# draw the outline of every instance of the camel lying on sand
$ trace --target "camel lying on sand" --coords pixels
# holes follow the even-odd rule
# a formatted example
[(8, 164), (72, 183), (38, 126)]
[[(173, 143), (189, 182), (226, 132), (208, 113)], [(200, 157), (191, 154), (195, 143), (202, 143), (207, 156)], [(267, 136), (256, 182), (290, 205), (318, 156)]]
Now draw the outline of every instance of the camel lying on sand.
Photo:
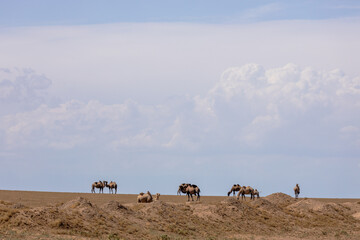
[[(101, 181), (98, 182), (94, 182), (92, 185), (92, 189), (91, 192), (94, 193), (95, 193), (95, 188), (99, 188), (99, 194), (100, 192), (103, 193), (103, 188), (104, 190), (105, 184)], [(106, 182), (105, 180), (104, 182)]]
[(236, 192), (240, 191), (241, 187), (239, 184), (234, 184), (228, 193), (228, 196), (230, 196), (231, 192), (233, 192), (233, 196), (235, 196), (235, 192)]
[(189, 184), (188, 185), (186, 188), (186, 193), (188, 197), (188, 200), (186, 201), (190, 201), (190, 195), (193, 202), (194, 200), (192, 194), (193, 196), (193, 194), (197, 196), (197, 200), (195, 201), (200, 201), (200, 189), (197, 185)]
[(246, 200), (245, 195), (250, 194), (250, 198), (253, 199), (254, 195), (253, 197), (254, 193), (254, 189), (252, 187), (248, 186), (247, 187), (243, 186), (243, 188), (242, 186), (238, 194), (237, 193), (237, 198), (238, 200), (241, 194), (241, 198)]
[(153, 198), (150, 192), (148, 190), (146, 194), (145, 194), (142, 192), (138, 195), (137, 200), (138, 203), (149, 203), (153, 201)]
[(296, 184), (296, 186), (294, 188), (295, 198), (298, 198), (298, 196), (300, 193), (300, 188), (298, 184)]
[(105, 187), (108, 187), (109, 189), (109, 193), (114, 193), (113, 190), (115, 190), (115, 195), (117, 192), (117, 183), (112, 181), (108, 184), (106, 180), (105, 182)]

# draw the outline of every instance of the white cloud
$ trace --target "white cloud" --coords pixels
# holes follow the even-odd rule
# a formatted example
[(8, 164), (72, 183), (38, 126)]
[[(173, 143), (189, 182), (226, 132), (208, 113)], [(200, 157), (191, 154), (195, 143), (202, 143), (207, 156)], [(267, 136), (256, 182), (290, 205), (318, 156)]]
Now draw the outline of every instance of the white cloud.
[[(30, 110), (10, 113), (0, 118), (0, 140), (3, 144), (3, 148), (12, 149), (27, 147), (38, 148), (70, 149), (85, 146), (116, 150), (126, 149), (161, 150), (206, 151), (211, 148), (221, 151), (228, 149), (246, 151), (247, 147), (260, 149), (271, 148), (275, 151), (283, 151), (275, 146), (284, 145), (293, 148), (315, 148), (327, 144), (331, 147), (336, 145), (341, 151), (348, 148), (347, 143), (352, 141), (356, 146), (359, 139), (359, 115), (353, 114), (359, 112), (360, 94), (357, 90), (358, 78), (351, 78), (339, 70), (327, 71), (303, 68), (290, 63), (282, 67), (268, 69), (256, 64), (248, 64), (243, 66), (230, 68), (224, 71), (219, 81), (204, 95), (178, 97), (156, 105), (139, 103), (131, 99), (119, 104), (105, 104), (95, 100), (86, 102), (77, 100), (71, 100), (55, 106), (44, 104)], [(344, 127), (344, 123), (352, 124)], [(35, 83), (34, 88), (39, 88)]]
[(52, 83), (50, 79), (43, 75), (37, 74), (34, 70), (25, 68), (23, 69), (16, 68), (8, 69), (4, 68), (0, 68), (0, 109), (1, 107), (0, 115), (7, 113), (13, 113), (17, 111), (29, 109), (33, 109), (37, 107), (41, 104), (46, 102), (46, 98), (47, 98), (45, 90), (49, 88)]
[(360, 54), (359, 41), (360, 36), (359, 19), (334, 19), (319, 21), (276, 21), (248, 24), (223, 25), (172, 23), (127, 23), (79, 26), (52, 26), (0, 29), (0, 66), (8, 67), (19, 66), (28, 66), (44, 74), (52, 80), (51, 93), (62, 98), (62, 102), (77, 99), (85, 102), (96, 99), (102, 102), (111, 103), (123, 102), (127, 99), (154, 104), (174, 95), (203, 95), (218, 79), (223, 70), (231, 66), (240, 66), (250, 62), (258, 63), (268, 69), (294, 62), (300, 66), (310, 66), (328, 71), (329, 69), (340, 68), (351, 75), (358, 74), (358, 58)]

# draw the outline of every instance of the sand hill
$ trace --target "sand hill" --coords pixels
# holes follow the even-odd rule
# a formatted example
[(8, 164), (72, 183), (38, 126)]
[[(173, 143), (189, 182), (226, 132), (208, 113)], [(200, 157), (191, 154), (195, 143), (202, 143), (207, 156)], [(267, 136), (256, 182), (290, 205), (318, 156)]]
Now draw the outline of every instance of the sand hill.
[(138, 204), (134, 202), (121, 202), (112, 200), (96, 204), (82, 196), (63, 202), (50, 203), (45, 206), (27, 206), (20, 202), (0, 201), (0, 239), (7, 239), (165, 239), (360, 239), (360, 202), (335, 203), (310, 199), (295, 199), (283, 193), (276, 193), (260, 199), (242, 201), (232, 197), (222, 197), (217, 201), (191, 202), (187, 204), (185, 197), (177, 197), (184, 202), (158, 201), (147, 204)]

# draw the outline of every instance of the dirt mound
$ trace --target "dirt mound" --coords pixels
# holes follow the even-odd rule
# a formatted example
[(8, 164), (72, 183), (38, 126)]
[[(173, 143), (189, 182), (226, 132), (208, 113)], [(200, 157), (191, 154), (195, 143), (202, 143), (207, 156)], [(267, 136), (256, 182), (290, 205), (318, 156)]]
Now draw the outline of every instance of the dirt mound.
[(289, 205), (297, 201), (295, 199), (288, 195), (280, 192), (277, 193), (274, 193), (265, 197), (265, 199), (272, 203), (276, 205), (283, 206), (281, 207)]
[(322, 214), (330, 216), (336, 216), (343, 215), (347, 213), (349, 213), (350, 209), (340, 204), (334, 203), (327, 203), (315, 200), (309, 199), (304, 199), (288, 206), (287, 205), (287, 209), (303, 213), (307, 213), (307, 214), (316, 212)]
[[(53, 239), (60, 235), (64, 239), (246, 239), (273, 239), (360, 239), (360, 203), (351, 203), (343, 204), (306, 199), (296, 200), (284, 193), (277, 193), (266, 197), (253, 200), (238, 200), (232, 197), (220, 198), (216, 201), (210, 202), (182, 202), (160, 201), (144, 204), (132, 203), (121, 204), (115, 200), (101, 202), (100, 207), (87, 199), (79, 197), (69, 201), (45, 207), (39, 207), (25, 208), (20, 205), (15, 208), (16, 203), (10, 202), (0, 202), (0, 239), (15, 239), (14, 232), (19, 232), (24, 235), (15, 235), (19, 239)], [(44, 236), (33, 236), (39, 233), (44, 233)], [(8, 231), (9, 235), (1, 235)]]
[(60, 208), (61, 209), (67, 209), (84, 208), (92, 208), (93, 206), (91, 202), (86, 199), (82, 197), (78, 197), (78, 198), (71, 200), (63, 204)]
[(157, 202), (153, 202), (146, 204), (140, 204), (143, 206), (140, 210), (141, 213), (154, 216), (156, 215), (160, 215), (166, 218), (173, 214), (176, 210), (176, 204), (167, 203), (160, 201), (155, 201)]
[(65, 203), (61, 206), (59, 208), (60, 211), (64, 211), (68, 214), (79, 214), (87, 219), (97, 217), (103, 214), (103, 212), (101, 209), (94, 205), (88, 200), (84, 198), (80, 197), (77, 198), (69, 201)]
[(281, 212), (281, 208), (277, 205), (264, 198), (258, 198), (260, 199), (255, 199), (255, 200), (250, 202), (250, 205), (256, 208), (257, 209), (266, 211), (272, 213), (276, 212), (279, 213)]
[(229, 197), (225, 198), (225, 199), (221, 201), (221, 203), (225, 203), (225, 204), (229, 203), (230, 204), (235, 203), (239, 201), (236, 197)]
[(129, 209), (123, 205), (116, 201), (111, 201), (107, 203), (102, 206), (102, 209), (109, 211), (128, 211)]

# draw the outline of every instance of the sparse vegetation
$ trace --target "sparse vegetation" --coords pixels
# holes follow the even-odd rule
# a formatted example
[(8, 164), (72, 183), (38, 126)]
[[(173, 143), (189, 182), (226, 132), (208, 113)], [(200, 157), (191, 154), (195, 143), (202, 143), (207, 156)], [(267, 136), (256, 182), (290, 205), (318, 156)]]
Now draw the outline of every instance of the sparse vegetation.
[(225, 197), (216, 202), (206, 203), (206, 197), (199, 203), (184, 203), (164, 202), (160, 201), (148, 204), (138, 204), (133, 202), (121, 204), (115, 201), (108, 202), (104, 205), (94, 203), (82, 197), (42, 207), (24, 207), (20, 202), (0, 201), (0, 239), (107, 239), (111, 240), (130, 239), (240, 239), (253, 240), (286, 238), (297, 239), (325, 239), (329, 238), (350, 239), (360, 238), (360, 221), (352, 215), (358, 207), (358, 201), (354, 201), (353, 205), (345, 204), (321, 202), (310, 199), (301, 199), (295, 200), (289, 196), (281, 193), (278, 193), (252, 201), (243, 201)]

